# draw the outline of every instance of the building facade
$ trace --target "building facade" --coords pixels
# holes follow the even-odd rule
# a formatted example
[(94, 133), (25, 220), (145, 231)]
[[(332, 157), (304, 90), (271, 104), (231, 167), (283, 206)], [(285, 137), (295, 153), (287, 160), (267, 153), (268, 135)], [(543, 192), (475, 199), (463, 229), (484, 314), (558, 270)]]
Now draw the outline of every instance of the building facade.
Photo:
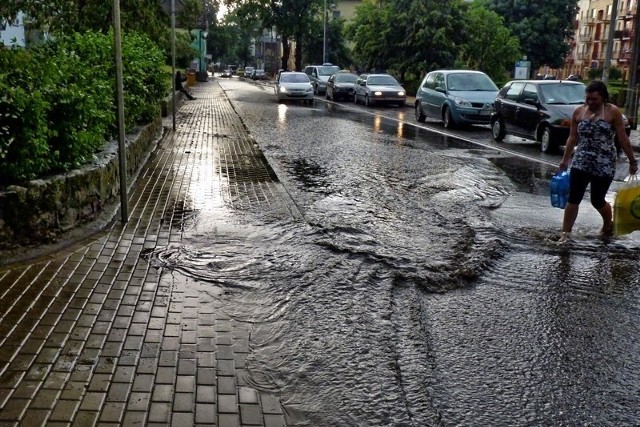
[[(627, 80), (631, 71), (631, 58), (636, 29), (633, 28), (638, 0), (619, 0), (617, 10), (613, 22), (613, 0), (580, 0), (578, 13), (574, 22), (575, 36), (570, 42), (572, 49), (562, 70), (554, 70), (557, 78), (565, 78), (570, 74), (586, 77), (590, 69), (603, 69), (607, 56), (608, 41), (612, 34), (612, 51), (609, 68), (618, 68)], [(610, 25), (614, 25), (613, 34)]]

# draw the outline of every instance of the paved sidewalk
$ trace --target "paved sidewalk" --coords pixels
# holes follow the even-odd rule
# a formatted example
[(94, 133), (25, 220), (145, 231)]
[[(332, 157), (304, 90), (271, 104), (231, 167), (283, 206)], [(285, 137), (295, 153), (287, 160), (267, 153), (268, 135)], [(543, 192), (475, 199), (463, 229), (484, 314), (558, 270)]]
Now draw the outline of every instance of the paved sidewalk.
[(65, 249), (24, 263), (0, 267), (0, 426), (186, 426), (195, 425), (280, 427), (288, 424), (279, 397), (253, 388), (245, 361), (250, 351), (250, 326), (228, 317), (215, 299), (149, 263), (151, 254), (159, 248), (180, 244), (185, 234), (184, 225), (196, 209), (227, 212), (287, 203), (268, 165), (217, 83), (212, 81), (194, 86), (195, 101), (185, 101), (178, 112), (176, 134), (168, 130), (140, 174), (129, 199), (129, 223), (117, 222), (99, 235)]

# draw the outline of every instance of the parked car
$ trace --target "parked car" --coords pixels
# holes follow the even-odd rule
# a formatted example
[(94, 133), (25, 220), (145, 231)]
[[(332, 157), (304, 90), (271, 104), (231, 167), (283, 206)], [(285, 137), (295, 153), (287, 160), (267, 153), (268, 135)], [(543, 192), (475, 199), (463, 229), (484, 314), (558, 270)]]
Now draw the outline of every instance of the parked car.
[(337, 101), (343, 99), (353, 100), (355, 85), (359, 76), (348, 71), (341, 71), (329, 77), (327, 82), (326, 95), (326, 99), (331, 99)]
[(251, 75), (251, 78), (254, 80), (262, 80), (266, 78), (266, 75), (264, 70), (262, 69), (254, 69)]
[(501, 141), (508, 134), (538, 141), (543, 152), (548, 153), (555, 151), (566, 142), (570, 130), (572, 114), (576, 107), (584, 103), (585, 91), (585, 83), (565, 80), (515, 80), (507, 83), (500, 91), (495, 100), (495, 111), (491, 119), (492, 136), (497, 141)]
[(281, 72), (278, 76), (275, 85), (275, 92), (278, 102), (289, 100), (303, 101), (304, 103), (313, 104), (314, 100), (314, 90), (310, 80), (306, 73), (298, 72)]
[(330, 76), (337, 73), (341, 68), (330, 63), (325, 63), (322, 65), (310, 65), (305, 67), (304, 71), (309, 77), (312, 83), (314, 89), (314, 93), (319, 95), (326, 93), (327, 83)]
[(489, 124), (493, 108), (493, 103), (498, 92), (498, 88), (488, 75), (482, 72), (470, 70), (437, 70), (428, 73), (423, 79), (417, 92), (414, 108), (416, 120), (423, 123), (429, 117), (442, 120), (446, 128), (452, 128), (459, 125)]
[(395, 104), (401, 107), (405, 105), (406, 99), (406, 91), (394, 77), (388, 74), (361, 74), (358, 78), (354, 90), (354, 101), (357, 105), (360, 99), (366, 106), (373, 106), (377, 104)]
[(244, 76), (248, 78), (250, 78), (252, 74), (255, 69), (254, 67), (249, 66), (244, 68)]
[[(546, 153), (556, 152), (566, 141), (569, 135), (572, 115), (576, 107), (585, 103), (585, 83), (568, 80), (515, 80), (507, 83), (500, 91), (495, 101), (495, 111), (491, 119), (492, 136), (497, 141), (503, 140), (505, 136), (509, 134), (536, 141), (540, 143), (541, 150)], [(626, 134), (630, 135), (630, 128), (627, 117), (623, 116)]]
[(233, 74), (233, 71), (230, 69), (226, 69), (221, 73), (220, 77), (225, 78), (231, 78)]
[(245, 73), (244, 68), (238, 68), (235, 72), (235, 74), (239, 77), (244, 77)]

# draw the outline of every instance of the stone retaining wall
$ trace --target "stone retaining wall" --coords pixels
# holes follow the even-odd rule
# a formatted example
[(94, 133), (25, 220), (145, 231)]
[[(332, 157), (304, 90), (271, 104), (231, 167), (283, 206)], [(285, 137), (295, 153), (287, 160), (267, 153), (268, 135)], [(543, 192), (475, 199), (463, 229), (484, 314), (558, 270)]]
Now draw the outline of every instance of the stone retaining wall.
[[(106, 205), (119, 201), (119, 170), (118, 141), (113, 141), (104, 146), (96, 155), (95, 161), (85, 168), (49, 178), (30, 181), (25, 185), (12, 185), (0, 194), (0, 250), (42, 243), (52, 243), (64, 232), (97, 218), (103, 211)], [(136, 134), (126, 136), (126, 160), (128, 181), (135, 176), (159, 140), (162, 130), (162, 120), (159, 116), (154, 122), (140, 129)]]

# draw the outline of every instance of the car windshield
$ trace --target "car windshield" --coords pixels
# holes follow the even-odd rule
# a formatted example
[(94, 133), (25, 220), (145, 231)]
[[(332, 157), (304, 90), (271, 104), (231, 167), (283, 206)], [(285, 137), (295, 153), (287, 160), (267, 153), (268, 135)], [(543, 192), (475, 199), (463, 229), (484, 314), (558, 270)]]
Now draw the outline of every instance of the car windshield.
[(338, 72), (341, 69), (337, 66), (320, 66), (322, 67), (318, 67), (318, 72), (320, 76), (330, 76)]
[(456, 73), (454, 74), (449, 74), (447, 78), (447, 86), (449, 90), (454, 91), (498, 91), (498, 88), (490, 78), (484, 74), (474, 73)]
[(540, 91), (542, 95), (542, 101), (548, 104), (572, 104), (579, 105), (584, 103), (585, 91), (585, 84), (570, 84), (559, 82), (558, 83), (546, 84), (540, 85)]
[(389, 75), (385, 75), (387, 76), (373, 76), (368, 79), (367, 84), (370, 85), (386, 85), (395, 86), (399, 85), (395, 78)]
[(358, 77), (357, 75), (348, 73), (339, 73), (341, 74), (336, 74), (335, 81), (337, 83), (355, 83)]
[(303, 73), (298, 73), (294, 74), (282, 74), (280, 77), (280, 82), (287, 83), (302, 83), (309, 82), (309, 79), (307, 75)]

